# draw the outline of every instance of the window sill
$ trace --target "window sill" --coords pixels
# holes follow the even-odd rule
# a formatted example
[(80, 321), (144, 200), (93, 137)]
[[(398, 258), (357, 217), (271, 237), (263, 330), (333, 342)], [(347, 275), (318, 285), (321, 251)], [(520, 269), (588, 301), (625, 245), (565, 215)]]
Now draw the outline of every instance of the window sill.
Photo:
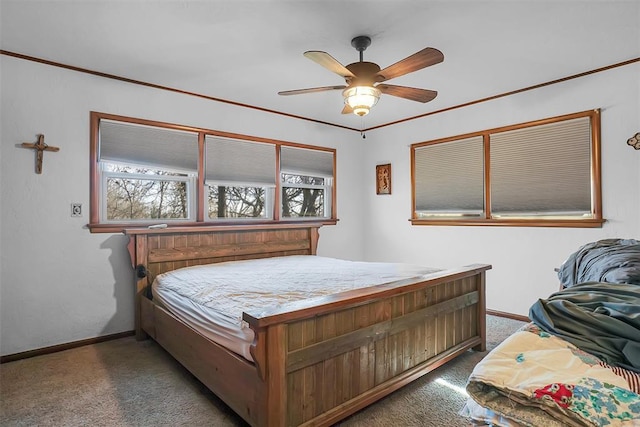
[(547, 219), (537, 219), (533, 218), (531, 219), (410, 219), (412, 225), (416, 225), (421, 226), (425, 225), (430, 226), (501, 226), (524, 227), (553, 227), (576, 228), (601, 228), (606, 219), (568, 219), (564, 220), (556, 219), (551, 220)]

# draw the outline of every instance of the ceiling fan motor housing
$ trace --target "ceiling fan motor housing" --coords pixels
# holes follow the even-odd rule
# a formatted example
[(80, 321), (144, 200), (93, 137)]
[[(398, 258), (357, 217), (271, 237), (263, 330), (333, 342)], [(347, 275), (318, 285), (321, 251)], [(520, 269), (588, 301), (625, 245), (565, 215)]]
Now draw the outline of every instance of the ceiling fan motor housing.
[(347, 69), (353, 73), (356, 77), (349, 77), (345, 78), (347, 84), (352, 85), (373, 85), (376, 81), (376, 74), (380, 71), (380, 67), (376, 64), (371, 62), (356, 62), (346, 66)]

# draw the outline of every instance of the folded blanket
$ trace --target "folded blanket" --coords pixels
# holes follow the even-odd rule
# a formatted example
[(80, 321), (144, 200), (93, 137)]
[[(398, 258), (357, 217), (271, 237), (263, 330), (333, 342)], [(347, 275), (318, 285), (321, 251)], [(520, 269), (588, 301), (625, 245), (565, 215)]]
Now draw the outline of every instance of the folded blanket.
[(505, 340), (487, 355), (474, 369), (469, 378), (466, 389), (472, 399), (487, 410), (489, 416), (484, 417), (476, 412), (470, 415), (477, 420), (486, 420), (497, 426), (563, 427), (568, 426), (640, 426), (640, 397), (638, 393), (640, 385), (640, 375), (620, 368), (614, 368), (558, 337), (550, 335), (531, 323)]
[(538, 301), (530, 307), (529, 318), (544, 331), (563, 338), (583, 350), (597, 356), (609, 364), (640, 372), (640, 286), (624, 284), (594, 283), (584, 283), (552, 294), (548, 299)]

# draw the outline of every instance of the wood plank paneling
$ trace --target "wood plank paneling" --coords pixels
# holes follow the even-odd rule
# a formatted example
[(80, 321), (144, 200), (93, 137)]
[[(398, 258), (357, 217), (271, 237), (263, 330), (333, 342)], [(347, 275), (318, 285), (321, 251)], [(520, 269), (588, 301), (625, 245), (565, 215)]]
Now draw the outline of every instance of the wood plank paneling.
[[(302, 421), (306, 421), (314, 417), (322, 412), (321, 397), (318, 393), (318, 386), (322, 381), (322, 371), (318, 365), (303, 369), (303, 375), (304, 387), (302, 395), (303, 396), (302, 407)], [(316, 322), (312, 319), (301, 322), (303, 326), (302, 331), (302, 346), (306, 346), (314, 344), (317, 340), (316, 335)]]
[[(403, 370), (409, 369), (413, 364), (417, 357), (416, 348), (413, 337), (417, 329), (420, 329), (423, 322), (419, 322), (411, 328), (407, 328), (403, 333), (404, 337), (403, 338)], [(403, 303), (406, 313), (411, 313), (415, 311), (415, 301), (417, 292), (412, 292), (405, 294)]]
[[(478, 337), (465, 337), (461, 323), (468, 311), (476, 310), (480, 299), (474, 280), (461, 279), (433, 287), (433, 298), (425, 298), (425, 290), (413, 291), (317, 318), (313, 322), (313, 338), (303, 339), (309, 320), (290, 323), (289, 334), (291, 338), (286, 367), (289, 377), (289, 392), (297, 395), (290, 400), (289, 421), (294, 425), (312, 420), (315, 426), (316, 417), (325, 418), (327, 409), (358, 401), (381, 385), (400, 377), (422, 365), (438, 365), (444, 360), (451, 357), (450, 350), (464, 343), (477, 343)], [(419, 337), (437, 318), (440, 330), (436, 330), (435, 337), (442, 337), (437, 348), (431, 348), (432, 355), (425, 356), (425, 347), (416, 346)], [(429, 344), (426, 338), (422, 336), (425, 346)], [(321, 402), (316, 398), (321, 392), (322, 396)]]
[[(422, 346), (422, 353), (420, 361), (423, 362), (431, 357), (435, 353), (436, 339), (436, 335), (437, 317), (430, 320), (425, 319), (422, 325), (424, 332), (421, 342)], [(429, 289), (429, 292), (425, 293), (423, 302), (423, 306), (427, 307), (434, 303), (434, 299), (435, 289)]]
[[(367, 327), (349, 331), (338, 335), (336, 331), (337, 316), (346, 316), (344, 312), (325, 316), (323, 324), (324, 331), (322, 341), (290, 351), (288, 355), (287, 371), (291, 372), (313, 364), (326, 357), (334, 357), (373, 341), (379, 342), (384, 341), (390, 346), (396, 336), (432, 318), (440, 319), (445, 315), (452, 313), (465, 307), (477, 304), (479, 297), (477, 292), (475, 291), (417, 310), (394, 319), (389, 314), (387, 320), (381, 320)], [(390, 307), (390, 299), (385, 305)], [(386, 366), (387, 370), (391, 369), (390, 365)], [(443, 327), (447, 326), (443, 321)]]
[[(330, 356), (323, 358), (323, 371), (322, 400), (325, 408), (331, 408), (336, 406), (336, 392), (335, 388), (336, 380), (336, 372), (335, 359)], [(322, 317), (321, 324), (320, 323), (321, 329), (320, 331), (323, 342), (336, 336), (335, 314), (329, 314)]]
[[(445, 315), (445, 337), (443, 350), (447, 348), (451, 348), (454, 344), (454, 333), (455, 329), (454, 314), (453, 312), (447, 312)], [(445, 300), (450, 300), (454, 295), (455, 281), (454, 283), (443, 287), (444, 290)]]
[(150, 251), (149, 256), (149, 262), (157, 262), (196, 259), (201, 259), (223, 257), (233, 257), (247, 255), (253, 255), (257, 253), (265, 254), (290, 251), (309, 251), (309, 240), (297, 240), (293, 241), (254, 242), (234, 244), (234, 243), (221, 244), (214, 247), (209, 246), (183, 247), (172, 246), (171, 242), (164, 242), (163, 247)]
[[(358, 350), (358, 360), (357, 387), (357, 394), (360, 394), (372, 387), (373, 381), (372, 375), (373, 371), (370, 367), (373, 366), (373, 349), (374, 351), (373, 342), (361, 345)], [(355, 324), (357, 329), (360, 329), (369, 326), (372, 322), (370, 318), (370, 311), (368, 306), (360, 306), (355, 308)]]

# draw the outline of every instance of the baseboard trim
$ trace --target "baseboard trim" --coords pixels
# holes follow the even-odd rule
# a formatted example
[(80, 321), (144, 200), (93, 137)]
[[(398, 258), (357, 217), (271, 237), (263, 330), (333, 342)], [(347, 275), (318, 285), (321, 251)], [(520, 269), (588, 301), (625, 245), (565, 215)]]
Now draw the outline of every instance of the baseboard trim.
[(132, 336), (136, 333), (133, 331), (127, 331), (118, 333), (81, 340), (32, 350), (22, 352), (4, 356), (0, 356), (0, 364), (19, 360), (53, 353), (89, 345), (122, 338)]
[(487, 309), (486, 314), (492, 315), (494, 316), (507, 318), (524, 322), (528, 322), (532, 321), (528, 318), (530, 317), (500, 311)]

